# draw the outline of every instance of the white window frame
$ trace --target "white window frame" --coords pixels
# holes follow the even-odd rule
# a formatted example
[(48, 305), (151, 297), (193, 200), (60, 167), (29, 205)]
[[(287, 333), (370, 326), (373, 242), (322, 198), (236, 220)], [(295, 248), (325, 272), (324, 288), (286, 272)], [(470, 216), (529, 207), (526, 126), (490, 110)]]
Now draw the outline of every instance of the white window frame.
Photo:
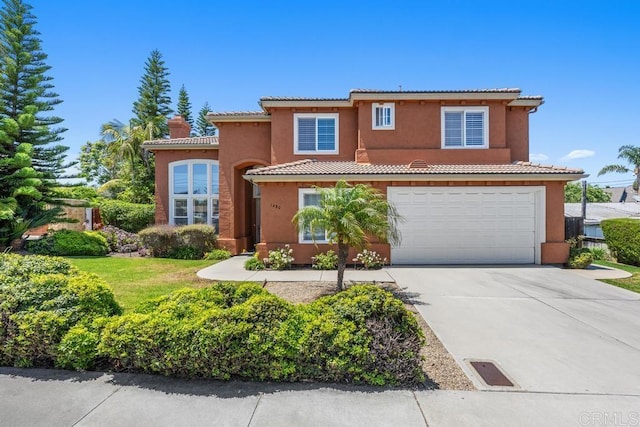
[[(372, 103), (372, 130), (395, 130), (395, 103)], [(376, 125), (376, 120), (377, 116), (376, 112), (378, 108), (385, 109), (390, 109), (390, 125)]]
[[(467, 106), (461, 107), (454, 106), (450, 107), (441, 107), (441, 148), (446, 149), (485, 149), (489, 147), (489, 108), (486, 106)], [(445, 146), (445, 112), (463, 112), (463, 120), (462, 129), (463, 131), (462, 146)], [(483, 145), (466, 145), (466, 113), (477, 113), (479, 112), (483, 113)]]
[[(339, 153), (339, 114), (335, 113), (296, 113), (294, 116), (294, 131), (293, 129), (294, 137), (294, 154), (309, 154), (330, 155)], [(316, 118), (316, 139), (315, 143), (316, 147), (315, 150), (298, 150), (298, 118)], [(318, 150), (318, 143), (317, 120), (320, 118), (332, 118), (335, 122), (335, 146), (333, 150)]]
[[(299, 236), (299, 240), (298, 238), (299, 243), (304, 244), (316, 244), (329, 243), (329, 239), (325, 229), (325, 239), (323, 240), (316, 239), (315, 241), (312, 239), (304, 239), (304, 231), (300, 229)], [(304, 201), (304, 195), (309, 194), (320, 194), (317, 190), (313, 188), (300, 188), (298, 192), (299, 192), (298, 198), (299, 204), (299, 209), (305, 208)]]
[[(175, 200), (187, 200), (187, 224), (194, 224), (194, 207), (193, 209), (194, 200), (207, 200), (207, 225), (214, 225), (213, 218), (213, 210), (214, 204), (213, 200), (217, 199), (219, 204), (219, 174), (218, 177), (218, 193), (213, 193), (212, 178), (212, 166), (217, 164), (219, 172), (219, 161), (208, 159), (187, 159), (168, 163), (169, 173), (169, 187), (168, 191), (169, 197), (169, 224), (175, 225)], [(193, 164), (207, 164), (207, 194), (193, 194)], [(187, 165), (187, 194), (174, 194), (174, 167), (183, 165)]]

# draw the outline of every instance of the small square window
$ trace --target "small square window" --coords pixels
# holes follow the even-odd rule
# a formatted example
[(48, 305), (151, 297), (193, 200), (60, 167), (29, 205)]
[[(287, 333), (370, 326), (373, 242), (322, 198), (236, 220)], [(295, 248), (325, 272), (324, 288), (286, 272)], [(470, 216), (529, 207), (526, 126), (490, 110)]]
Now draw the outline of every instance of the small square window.
[[(300, 232), (299, 241), (302, 243), (321, 243), (329, 241), (324, 228), (317, 228), (311, 231), (310, 227), (306, 227)], [(319, 206), (320, 202), (320, 195), (315, 189), (299, 189), (299, 207), (302, 208), (306, 206)]]
[(377, 130), (395, 130), (395, 103), (372, 103), (372, 129)]

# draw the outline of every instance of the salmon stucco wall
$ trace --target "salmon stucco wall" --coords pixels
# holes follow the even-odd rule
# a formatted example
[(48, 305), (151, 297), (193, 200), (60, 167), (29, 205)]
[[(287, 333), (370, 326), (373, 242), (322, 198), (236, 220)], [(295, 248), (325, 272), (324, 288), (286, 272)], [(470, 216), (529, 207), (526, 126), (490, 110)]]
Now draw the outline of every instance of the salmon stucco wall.
[[(316, 158), (323, 161), (332, 161), (336, 160), (353, 161), (355, 152), (357, 148), (357, 135), (358, 131), (357, 110), (352, 108), (307, 108), (303, 109), (275, 108), (271, 110), (271, 139), (272, 143), (271, 154), (271, 164), (281, 164), (311, 158)], [(294, 115), (299, 113), (325, 113), (338, 114), (338, 154), (324, 154), (318, 153), (294, 154)]]
[[(372, 107), (376, 102), (358, 102), (358, 120), (359, 132), (358, 149), (356, 153), (356, 162), (367, 163), (405, 164), (420, 158), (431, 164), (499, 164), (528, 159), (528, 115), (511, 113), (505, 102), (500, 101), (475, 104), (458, 102), (408, 101), (398, 101), (394, 102), (395, 114), (395, 130), (372, 130)], [(475, 149), (442, 149), (442, 108), (447, 106), (466, 107), (471, 108), (475, 106), (488, 107), (489, 113), (489, 148)], [(523, 156), (521, 145), (526, 147), (527, 155)]]
[(242, 176), (247, 169), (256, 166), (266, 166), (271, 164), (271, 125), (267, 122), (256, 122), (250, 123), (241, 122), (237, 123), (218, 123), (220, 145), (219, 149), (220, 173), (220, 192), (219, 199), (220, 207), (219, 236), (218, 241), (219, 245), (235, 253), (253, 249), (251, 238), (252, 230), (246, 219), (250, 214), (248, 205), (250, 185)]
[[(261, 183), (262, 205), (262, 235), (261, 242), (258, 247), (260, 257), (266, 257), (267, 251), (289, 244), (294, 250), (295, 264), (310, 264), (312, 256), (330, 249), (330, 245), (325, 244), (299, 243), (298, 234), (291, 220), (299, 208), (298, 195), (299, 188), (311, 188), (315, 185), (324, 186), (330, 186), (334, 183)], [(526, 181), (469, 181), (465, 182), (421, 181), (400, 182), (366, 182), (386, 194), (386, 188), (393, 185), (402, 186), (534, 186), (544, 185), (546, 189), (545, 210), (546, 208), (545, 229), (546, 239), (541, 246), (541, 263), (546, 264), (560, 264), (565, 263), (568, 257), (568, 246), (564, 241), (564, 182)], [(374, 242), (372, 247), (383, 256), (390, 259), (390, 245)], [(355, 256), (355, 252), (350, 254), (350, 259)]]
[(169, 220), (170, 205), (169, 207), (169, 164), (174, 161), (197, 159), (214, 160), (218, 159), (218, 150), (214, 149), (183, 149), (179, 150), (158, 150), (154, 152), (155, 156), (155, 201), (156, 205), (155, 216), (155, 224), (167, 224)]

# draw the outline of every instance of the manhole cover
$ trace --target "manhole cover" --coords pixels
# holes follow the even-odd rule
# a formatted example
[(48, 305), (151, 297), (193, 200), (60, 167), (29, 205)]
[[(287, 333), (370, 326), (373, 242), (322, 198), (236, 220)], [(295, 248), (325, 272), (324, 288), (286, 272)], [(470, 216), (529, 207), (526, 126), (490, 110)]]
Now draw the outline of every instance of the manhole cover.
[(493, 386), (514, 387), (514, 385), (505, 375), (494, 363), (486, 361), (471, 361), (470, 364), (478, 373), (488, 386)]

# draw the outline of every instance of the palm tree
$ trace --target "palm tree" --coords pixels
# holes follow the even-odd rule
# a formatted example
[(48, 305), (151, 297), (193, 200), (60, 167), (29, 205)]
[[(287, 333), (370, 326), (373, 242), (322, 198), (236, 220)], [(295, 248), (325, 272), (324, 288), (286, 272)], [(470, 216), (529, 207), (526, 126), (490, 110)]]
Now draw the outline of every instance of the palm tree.
[(325, 188), (315, 187), (320, 196), (319, 206), (306, 206), (298, 211), (292, 219), (299, 231), (310, 230), (314, 240), (316, 235), (323, 230), (331, 243), (336, 243), (338, 247), (338, 265), (337, 288), (339, 292), (343, 289), (344, 272), (346, 267), (349, 248), (353, 247), (359, 250), (363, 249), (369, 242), (369, 237), (372, 236), (385, 243), (397, 244), (401, 239), (396, 225), (401, 219), (394, 206), (388, 202), (382, 193), (368, 185), (363, 184), (351, 185), (343, 180), (336, 182), (335, 187)]
[(618, 159), (625, 159), (629, 164), (633, 166), (633, 170), (624, 165), (609, 165), (605, 166), (599, 171), (598, 176), (611, 172), (622, 173), (626, 173), (633, 172), (635, 179), (632, 187), (637, 191), (640, 186), (640, 148), (632, 145), (624, 145), (619, 148), (618, 155)]

